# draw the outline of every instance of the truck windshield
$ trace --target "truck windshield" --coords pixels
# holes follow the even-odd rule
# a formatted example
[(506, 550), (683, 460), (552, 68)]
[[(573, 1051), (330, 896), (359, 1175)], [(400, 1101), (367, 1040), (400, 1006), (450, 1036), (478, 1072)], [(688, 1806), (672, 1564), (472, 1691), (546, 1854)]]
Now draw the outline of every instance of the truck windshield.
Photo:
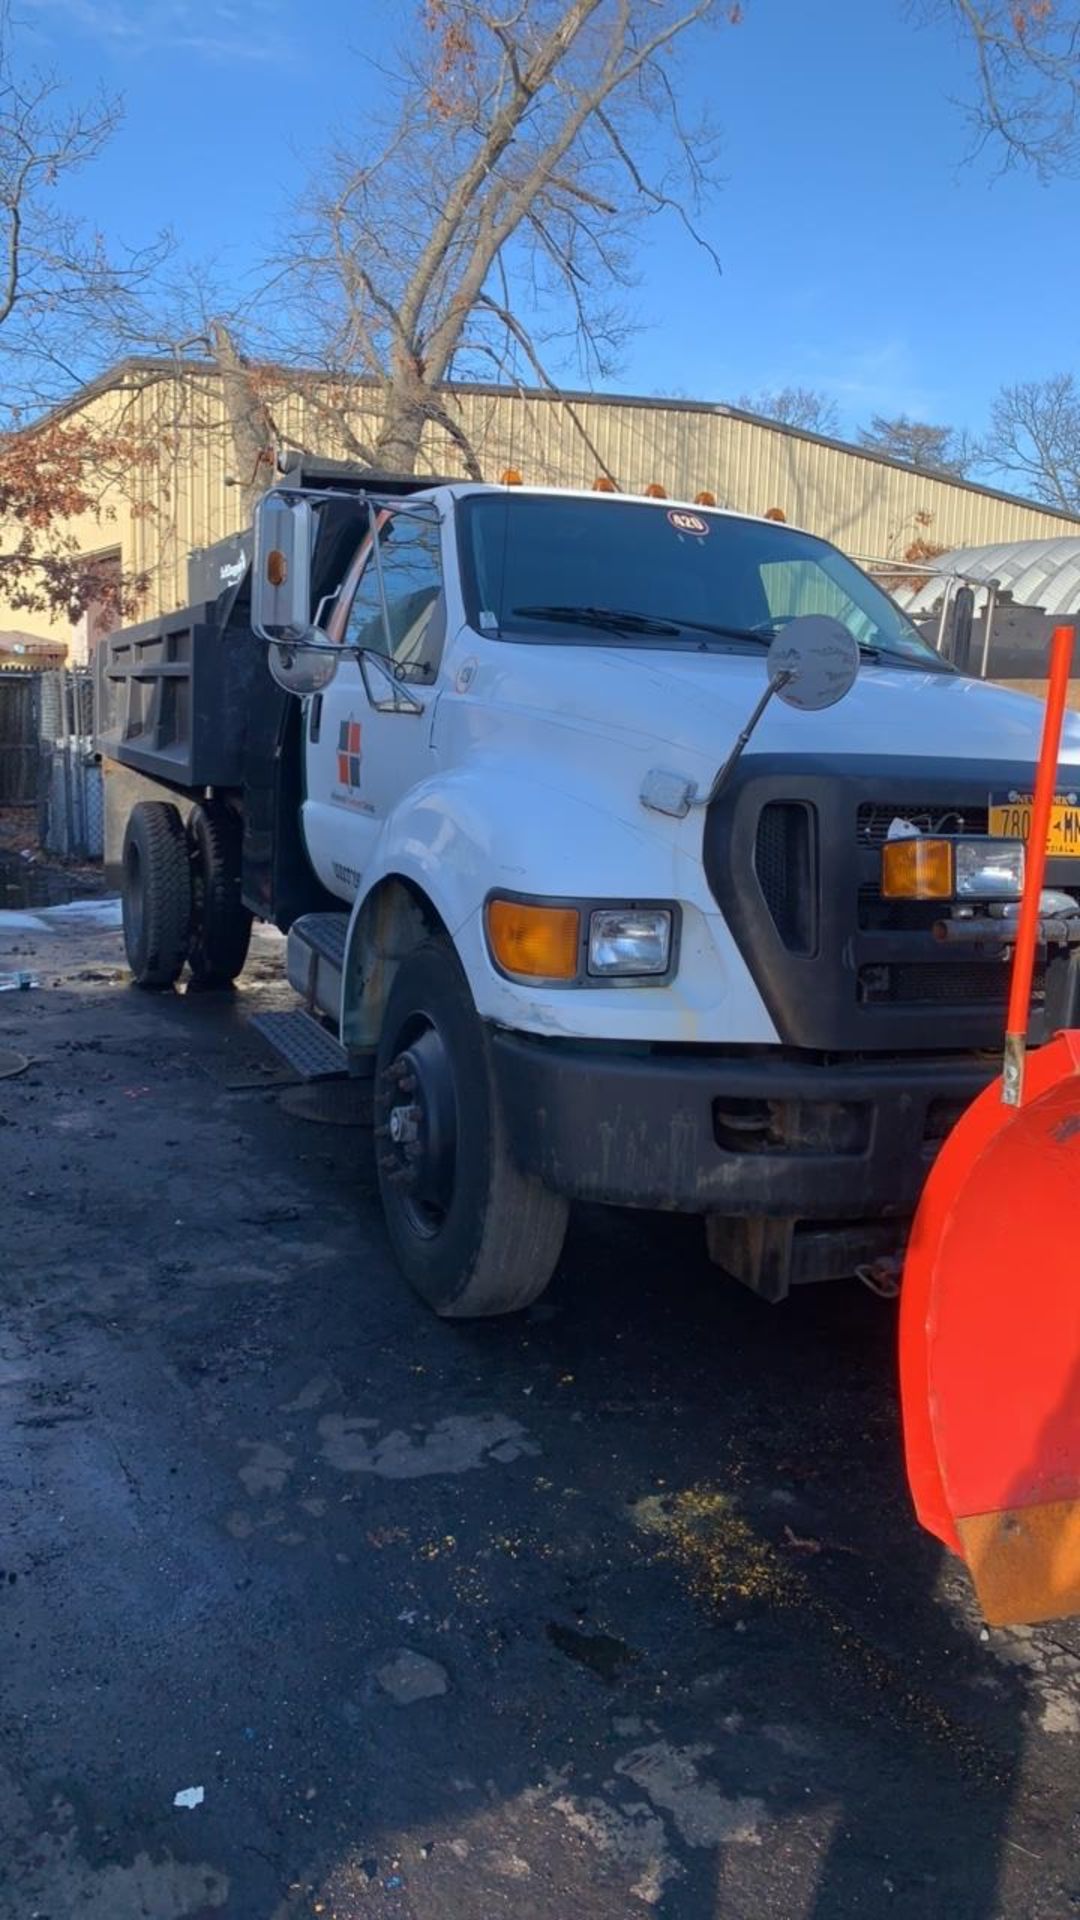
[(895, 603), (846, 557), (825, 541), (777, 523), (734, 518), (717, 512), (598, 497), (506, 493), (467, 495), (459, 504), (463, 573), (469, 624), (479, 631), (540, 642), (742, 651), (766, 645), (793, 617), (814, 612), (840, 619), (866, 651), (932, 669), (949, 670)]

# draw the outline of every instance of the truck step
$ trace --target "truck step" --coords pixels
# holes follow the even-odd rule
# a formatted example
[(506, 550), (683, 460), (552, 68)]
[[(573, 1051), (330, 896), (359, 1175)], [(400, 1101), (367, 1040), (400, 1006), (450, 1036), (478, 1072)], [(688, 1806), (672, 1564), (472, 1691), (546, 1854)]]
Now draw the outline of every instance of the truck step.
[(343, 1078), (348, 1076), (348, 1056), (333, 1035), (304, 1009), (260, 1013), (252, 1017), (249, 1025), (262, 1036), (279, 1056), (306, 1082)]
[(303, 914), (292, 925), (288, 932), (286, 965), (289, 982), (302, 997), (310, 1011), (318, 1011), (337, 1021), (340, 1011), (346, 940), (350, 916), (344, 912)]

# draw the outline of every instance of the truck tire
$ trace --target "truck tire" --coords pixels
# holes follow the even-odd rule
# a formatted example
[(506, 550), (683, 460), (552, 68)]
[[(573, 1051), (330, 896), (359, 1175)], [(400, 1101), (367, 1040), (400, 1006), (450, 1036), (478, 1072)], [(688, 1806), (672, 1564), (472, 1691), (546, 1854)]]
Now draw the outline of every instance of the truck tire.
[(192, 904), (189, 855), (182, 818), (173, 803), (142, 801), (133, 806), (125, 831), (122, 856), (122, 918), (126, 956), (136, 984), (148, 990), (171, 989), (181, 972), (187, 952)]
[(391, 985), (377, 1054), (374, 1104), (379, 1183), (388, 1232), (400, 1266), (415, 1290), (441, 1317), (492, 1316), (526, 1308), (543, 1292), (557, 1263), (566, 1230), (568, 1202), (516, 1167), (510, 1155), (491, 1071), (485, 1034), (457, 956), (445, 939), (433, 939), (404, 957)]
[(201, 989), (231, 985), (244, 968), (250, 942), (253, 917), (241, 899), (241, 861), (242, 823), (238, 815), (222, 801), (207, 800), (193, 807), (187, 826), (192, 885), (192, 910), (187, 957), (193, 983)]

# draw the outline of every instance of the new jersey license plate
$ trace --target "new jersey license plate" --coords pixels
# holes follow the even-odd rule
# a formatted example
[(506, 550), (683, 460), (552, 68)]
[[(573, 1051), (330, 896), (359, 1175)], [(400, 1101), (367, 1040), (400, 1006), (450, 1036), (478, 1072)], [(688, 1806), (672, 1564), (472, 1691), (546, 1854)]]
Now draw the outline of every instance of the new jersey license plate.
[[(1026, 842), (1030, 833), (1033, 800), (1031, 795), (1015, 794), (1007, 797), (990, 795), (988, 831), (991, 836), (1019, 839)], [(1053, 803), (1047, 841), (1048, 857), (1080, 857), (1080, 804), (1069, 798), (1058, 796)]]

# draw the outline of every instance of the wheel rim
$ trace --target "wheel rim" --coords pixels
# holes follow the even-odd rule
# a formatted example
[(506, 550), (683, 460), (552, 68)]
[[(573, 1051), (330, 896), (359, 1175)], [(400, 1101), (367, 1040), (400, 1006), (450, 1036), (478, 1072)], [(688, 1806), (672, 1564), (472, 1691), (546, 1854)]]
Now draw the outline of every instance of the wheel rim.
[(137, 844), (133, 840), (127, 848), (125, 861), (124, 916), (131, 946), (137, 947), (141, 942), (144, 918), (144, 897), (142, 864)]
[(432, 1240), (443, 1228), (453, 1200), (457, 1155), (458, 1117), (453, 1071), (449, 1054), (438, 1028), (425, 1016), (417, 1016), (401, 1034), (379, 1088), (383, 1122), (377, 1130), (380, 1143), (380, 1168), (384, 1180), (414, 1234)]

